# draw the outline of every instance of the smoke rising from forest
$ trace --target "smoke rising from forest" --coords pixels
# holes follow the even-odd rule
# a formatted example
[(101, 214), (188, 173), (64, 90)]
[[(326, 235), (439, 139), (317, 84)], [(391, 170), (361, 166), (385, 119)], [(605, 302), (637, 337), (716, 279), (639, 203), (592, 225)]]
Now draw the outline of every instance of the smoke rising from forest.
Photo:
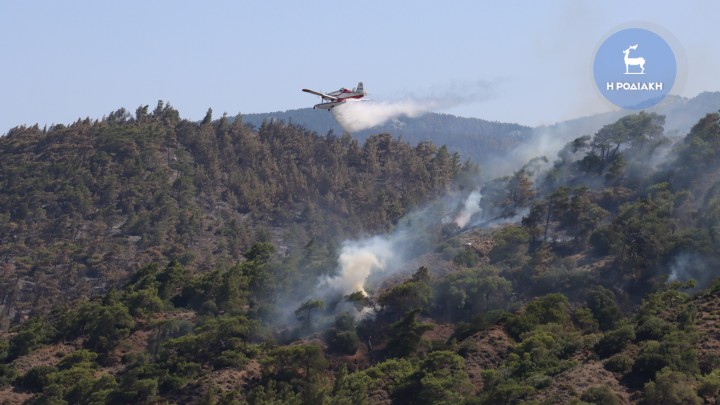
[(359, 291), (366, 295), (365, 283), (372, 272), (383, 272), (395, 256), (393, 252), (393, 247), (401, 239), (397, 236), (378, 236), (355, 242), (345, 242), (338, 258), (339, 273), (334, 277), (327, 279), (325, 283), (330, 289), (347, 294)]
[[(317, 291), (333, 290), (338, 293), (347, 294), (368, 289), (401, 272), (408, 273), (412, 271), (406, 264), (410, 259), (429, 252), (439, 241), (457, 233), (444, 227), (453, 224), (457, 226), (456, 232), (477, 227), (487, 228), (503, 224), (516, 223), (529, 214), (531, 198), (542, 200), (543, 193), (564, 185), (572, 189), (577, 187), (578, 176), (582, 177), (583, 184), (594, 184), (598, 187), (606, 186), (609, 177), (596, 175), (594, 171), (581, 170), (578, 163), (592, 151), (592, 137), (600, 134), (599, 130), (588, 135), (584, 140), (580, 138), (583, 134), (561, 125), (537, 131), (532, 139), (491, 163), (486, 162), (481, 166), (482, 174), (473, 180), (474, 184), (464, 184), (461, 191), (454, 191), (405, 216), (391, 233), (359, 240), (344, 242), (338, 260), (336, 275), (323, 280)], [(633, 152), (634, 159), (627, 161), (624, 172), (627, 181), (643, 182), (664, 164), (671, 164), (676, 155), (671, 153), (673, 141), (664, 137), (662, 127), (665, 119), (638, 115), (623, 121), (621, 125), (645, 126), (644, 134), (651, 134), (642, 149), (635, 140), (628, 137), (622, 147), (616, 146), (614, 151), (621, 154), (626, 150)], [(716, 263), (694, 253), (677, 255), (670, 263), (663, 264), (671, 281), (695, 278), (702, 286), (715, 276)], [(508, 202), (502, 203), (515, 177), (496, 177), (498, 176), (518, 176), (518, 172), (530, 180), (536, 194), (525, 202), (514, 207)], [(560, 230), (558, 234), (545, 235), (547, 240), (569, 240)], [(553, 170), (554, 175), (548, 184), (545, 176)]]
[(366, 289), (371, 278), (379, 276), (386, 278), (400, 270), (405, 260), (425, 250), (426, 246), (423, 245), (423, 238), (431, 236), (430, 231), (421, 224), (406, 224), (389, 233), (358, 240), (345, 241), (342, 245), (338, 259), (337, 275), (321, 280), (317, 290), (319, 295), (338, 294), (345, 295), (360, 291), (367, 296)]
[(532, 137), (519, 145), (505, 155), (495, 157), (482, 166), (485, 174), (491, 177), (498, 177), (510, 175), (529, 162), (534, 159), (544, 157), (551, 161), (557, 157), (559, 151), (569, 142), (584, 134), (578, 134), (562, 127), (562, 125), (557, 125), (554, 129), (542, 128), (534, 128)]
[(692, 279), (696, 281), (699, 286), (705, 286), (720, 275), (720, 264), (717, 259), (697, 253), (689, 252), (682, 252), (673, 258), (670, 264), (670, 273), (667, 281), (687, 281)]
[(401, 219), (395, 229), (388, 233), (358, 240), (350, 240), (343, 242), (338, 258), (336, 275), (322, 279), (314, 295), (327, 297), (332, 294), (340, 294), (345, 295), (360, 291), (367, 296), (367, 287), (376, 286), (384, 280), (396, 275), (416, 270), (405, 265), (411, 258), (430, 252), (440, 240), (448, 236), (445, 232), (448, 225), (455, 227), (452, 235), (471, 228), (490, 228), (511, 223), (517, 223), (529, 211), (525, 209), (509, 217), (502, 217), (492, 210), (484, 210), (481, 191), (475, 190), (468, 193), (451, 192), (421, 208), (413, 211)]
[[(336, 275), (321, 280), (315, 295), (340, 294), (345, 295), (360, 291), (367, 295), (366, 290), (373, 281), (382, 281), (403, 270), (412, 271), (417, 269), (408, 269), (403, 266), (409, 259), (428, 252), (443, 238), (443, 227), (453, 224), (458, 232), (465, 229), (481, 227), (490, 228), (500, 225), (519, 222), (528, 212), (527, 208), (509, 214), (500, 207), (496, 207), (483, 200), (483, 187), (487, 187), (489, 192), (496, 194), (502, 190), (490, 190), (494, 185), (484, 182), (488, 177), (479, 175), (468, 184), (464, 184), (464, 192), (453, 191), (406, 215), (392, 232), (363, 239), (343, 242), (338, 258)], [(548, 142), (541, 149), (536, 142), (524, 148), (524, 152), (507, 159), (510, 164), (504, 169), (508, 175), (522, 167), (530, 175), (536, 175), (548, 161), (546, 158), (534, 159), (539, 152), (555, 156), (564, 143), (558, 142)]]
[(464, 202), (463, 207), (459, 214), (455, 218), (453, 222), (460, 228), (464, 228), (468, 223), (473, 216), (482, 210), (480, 206), (480, 202), (482, 198), (482, 194), (478, 191), (473, 191)]
[(416, 269), (406, 269), (404, 265), (408, 260), (420, 254), (427, 253), (442, 236), (442, 227), (453, 222), (458, 226), (457, 231), (467, 226), (489, 221), (483, 219), (483, 211), (480, 206), (482, 195), (478, 190), (468, 192), (451, 192), (424, 206), (411, 212), (401, 219), (395, 229), (388, 233), (358, 240), (351, 240), (343, 242), (338, 259), (337, 275), (321, 280), (317, 294), (339, 293), (344, 295), (359, 291), (366, 293), (366, 288), (374, 282), (381, 281), (404, 270), (412, 271)]
[[(509, 215), (502, 215), (501, 208), (490, 206), (488, 202), (483, 201), (483, 187), (488, 187), (488, 176), (484, 174), (471, 180), (474, 184), (465, 184), (464, 192), (453, 191), (408, 214), (400, 221), (393, 232), (358, 240), (344, 242), (339, 255), (336, 275), (322, 280), (317, 290), (319, 294), (326, 294), (331, 291), (335, 293), (348, 294), (359, 291), (367, 294), (366, 288), (374, 281), (382, 281), (402, 270), (409, 271), (416, 270), (404, 268), (403, 264), (417, 255), (429, 252), (443, 236), (442, 231), (443, 226), (454, 224), (458, 231), (477, 227), (488, 228), (511, 223), (518, 223), (528, 212), (528, 208), (522, 209)], [(552, 140), (549, 132), (523, 146), (519, 150), (504, 157), (508, 165), (502, 166), (502, 172), (491, 171), (493, 175), (506, 175), (523, 168), (529, 175), (536, 177), (548, 162), (544, 155), (555, 157), (560, 149), (565, 145), (565, 140)], [(348, 105), (350, 107), (367, 103), (356, 102)]]

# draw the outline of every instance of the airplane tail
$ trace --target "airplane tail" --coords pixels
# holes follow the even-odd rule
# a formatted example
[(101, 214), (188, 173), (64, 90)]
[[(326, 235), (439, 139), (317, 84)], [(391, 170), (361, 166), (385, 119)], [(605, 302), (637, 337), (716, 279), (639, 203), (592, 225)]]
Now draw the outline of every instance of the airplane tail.
[(364, 93), (364, 91), (363, 82), (359, 82), (358, 85), (355, 90), (357, 92)]

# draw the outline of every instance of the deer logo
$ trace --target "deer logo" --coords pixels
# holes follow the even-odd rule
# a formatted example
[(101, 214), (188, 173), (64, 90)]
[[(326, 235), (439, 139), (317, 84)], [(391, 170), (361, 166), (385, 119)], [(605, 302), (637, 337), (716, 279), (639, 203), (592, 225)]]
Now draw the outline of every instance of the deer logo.
[[(630, 50), (636, 50), (638, 46), (637, 44), (630, 46), (625, 50), (623, 51), (624, 55), (624, 60), (626, 68), (625, 74), (645, 74), (644, 69), (645, 59), (642, 57), (632, 57), (634, 58), (629, 57)], [(641, 70), (640, 72), (630, 72), (630, 66), (639, 66)]]

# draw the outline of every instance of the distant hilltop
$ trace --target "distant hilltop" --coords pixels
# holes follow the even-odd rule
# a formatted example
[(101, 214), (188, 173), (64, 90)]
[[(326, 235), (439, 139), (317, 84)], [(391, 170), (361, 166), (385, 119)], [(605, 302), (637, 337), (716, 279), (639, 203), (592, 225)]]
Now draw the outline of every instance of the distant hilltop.
[[(688, 98), (676, 96), (669, 96), (656, 106), (646, 110), (652, 112), (666, 116), (665, 130), (666, 134), (678, 133), (682, 135), (686, 134), (696, 122), (706, 114), (720, 110), (720, 92), (704, 92), (692, 98)], [(573, 119), (550, 125), (535, 128), (535, 132), (542, 131), (550, 131), (562, 135), (566, 133), (573, 133), (575, 137), (596, 132), (603, 126), (616, 121), (624, 116), (635, 113), (635, 111), (620, 110), (611, 112), (599, 114)]]
[[(401, 117), (392, 119), (384, 124), (365, 130), (352, 133), (353, 138), (363, 141), (373, 134), (388, 133), (414, 145), (424, 141), (431, 141), (436, 144), (445, 144), (452, 152), (457, 152), (465, 159), (481, 162), (494, 155), (507, 152), (531, 137), (533, 130), (529, 127), (513, 123), (494, 122), (476, 118), (468, 118), (431, 112), (415, 118)], [(307, 108), (281, 112), (251, 114), (243, 115), (243, 122), (258, 127), (266, 120), (276, 119), (300, 125), (322, 136), (331, 133), (338, 137), (345, 133), (332, 114)]]

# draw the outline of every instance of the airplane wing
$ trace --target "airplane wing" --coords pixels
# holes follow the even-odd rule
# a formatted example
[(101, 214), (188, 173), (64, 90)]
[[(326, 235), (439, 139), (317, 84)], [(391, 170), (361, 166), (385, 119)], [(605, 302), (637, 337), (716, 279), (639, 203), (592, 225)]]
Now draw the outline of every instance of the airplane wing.
[(303, 92), (311, 93), (312, 94), (317, 95), (327, 100), (337, 101), (340, 99), (339, 98), (320, 92), (308, 89), (302, 89)]

